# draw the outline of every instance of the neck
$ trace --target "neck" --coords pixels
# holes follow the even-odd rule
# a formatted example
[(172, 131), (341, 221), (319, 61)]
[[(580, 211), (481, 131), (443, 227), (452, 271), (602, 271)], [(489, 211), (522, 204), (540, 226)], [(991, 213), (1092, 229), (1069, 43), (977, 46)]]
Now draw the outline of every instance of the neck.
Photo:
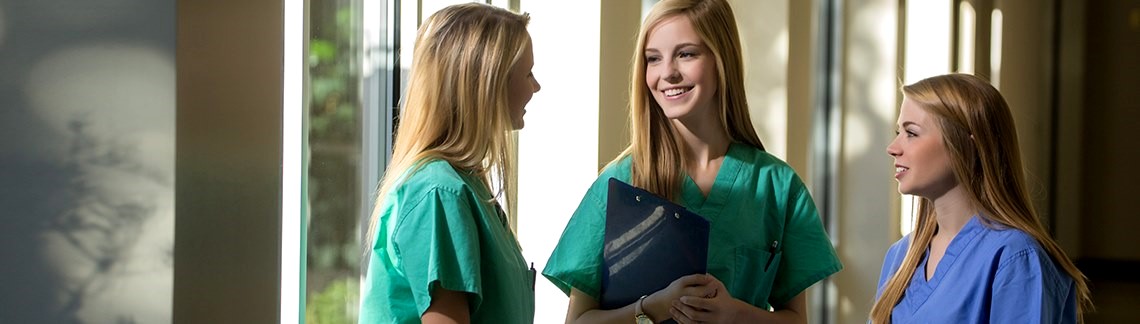
[(937, 236), (954, 237), (978, 211), (970, 201), (961, 185), (957, 185), (939, 197), (931, 199), (935, 209), (935, 215), (938, 226)]
[(695, 163), (697, 167), (706, 165), (710, 162), (722, 158), (726, 153), (731, 141), (720, 123), (714, 118), (693, 118), (684, 121), (677, 119), (671, 120), (680, 138), (683, 142), (684, 159), (687, 163)]

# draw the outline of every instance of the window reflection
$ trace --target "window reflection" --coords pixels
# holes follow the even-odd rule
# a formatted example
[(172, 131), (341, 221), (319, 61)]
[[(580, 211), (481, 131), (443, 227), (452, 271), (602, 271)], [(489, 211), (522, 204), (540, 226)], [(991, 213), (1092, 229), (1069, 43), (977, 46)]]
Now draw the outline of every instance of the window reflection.
[(361, 168), (363, 161), (361, 152), (362, 126), (361, 75), (362, 51), (361, 47), (362, 13), (360, 0), (335, 0), (331, 1), (311, 1), (309, 11), (309, 97), (307, 122), (308, 140), (306, 149), (308, 153), (307, 203), (304, 212), (308, 213), (306, 275), (305, 320), (309, 323), (351, 323), (356, 321), (360, 254), (359, 250), (358, 219), (363, 205)]

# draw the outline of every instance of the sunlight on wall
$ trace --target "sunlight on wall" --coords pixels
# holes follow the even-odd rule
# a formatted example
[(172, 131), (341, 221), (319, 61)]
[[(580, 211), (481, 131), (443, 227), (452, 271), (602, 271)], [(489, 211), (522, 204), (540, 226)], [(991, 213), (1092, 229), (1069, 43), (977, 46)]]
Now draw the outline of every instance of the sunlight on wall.
[[(525, 258), (541, 272), (561, 233), (586, 190), (597, 176), (598, 144), (599, 68), (600, 0), (576, 2), (572, 5), (551, 1), (527, 1), (522, 3), (522, 11), (532, 15), (529, 31), (533, 37), (535, 62), (533, 73), (542, 87), (527, 106), (526, 127), (519, 132), (518, 213), (519, 238)], [(559, 323), (564, 320), (568, 298), (540, 274), (537, 278), (535, 323)]]
[[(952, 4), (934, 1), (916, 1), (907, 3), (906, 14), (906, 28), (904, 74), (903, 84), (910, 84), (925, 78), (943, 74), (950, 72), (952, 35), (951, 34), (951, 20)], [(914, 229), (916, 197), (903, 194), (900, 204), (899, 232), (904, 236)], [(974, 39), (971, 35), (968, 42), (964, 41), (959, 55), (969, 58), (959, 60), (972, 72), (973, 66)], [(969, 26), (962, 26), (963, 30), (969, 30), (972, 35), (974, 17), (970, 8), (969, 13), (963, 12), (963, 21), (970, 21)], [(966, 2), (962, 2), (964, 12), (969, 6)], [(884, 93), (897, 93), (897, 89)]]
[(906, 28), (904, 74), (904, 83), (909, 84), (925, 78), (949, 72), (951, 61), (951, 6), (944, 2), (934, 1), (913, 1), (907, 3), (906, 14)]
[[(99, 134), (120, 135), (138, 131), (168, 131), (173, 127), (174, 109), (174, 62), (171, 54), (147, 47), (119, 44), (92, 44), (63, 50), (45, 56), (32, 67), (26, 88), (34, 111), (56, 131), (65, 133), (75, 119), (90, 119), (93, 130)], [(163, 157), (162, 165), (173, 165), (173, 155)], [(61, 146), (56, 149), (62, 150), (67, 147)], [(170, 123), (155, 123), (161, 121)]]
[(837, 220), (835, 230), (828, 234), (838, 242), (837, 251), (844, 264), (844, 270), (833, 276), (837, 287), (835, 319), (837, 323), (865, 323), (877, 287), (874, 279), (879, 276), (884, 251), (895, 239), (893, 202), (897, 196), (893, 192), (892, 161), (884, 151), (890, 140), (898, 105), (899, 67), (901, 63), (896, 54), (902, 36), (898, 32), (898, 2), (891, 0), (842, 2), (841, 61), (839, 65), (841, 72), (839, 104), (843, 110), (838, 122), (838, 172), (835, 180), (838, 205), (831, 213)]
[(745, 70), (745, 85), (753, 126), (768, 152), (786, 160), (788, 125), (787, 70), (789, 45), (788, 38), (788, 2), (783, 0), (769, 0), (761, 1), (751, 0), (749, 1), (729, 1), (736, 16), (742, 45)]
[(976, 59), (974, 56), (976, 45), (976, 12), (971, 3), (967, 1), (960, 2), (960, 12), (959, 31), (960, 39), (958, 55), (959, 57), (959, 66), (957, 72), (968, 73), (975, 73), (975, 63)]
[(43, 237), (49, 260), (69, 283), (61, 298), (66, 308), (69, 302), (83, 319), (93, 322), (114, 322), (126, 319), (142, 322), (169, 322), (171, 311), (173, 249), (173, 199), (175, 71), (172, 54), (144, 46), (104, 43), (69, 48), (45, 56), (33, 65), (26, 83), (31, 109), (61, 140), (53, 140), (45, 150), (49, 160), (76, 169), (76, 184), (64, 193), (74, 199), (60, 222)]
[[(414, 46), (420, 19), (419, 13), (416, 5), (410, 1), (405, 1), (401, 7), (399, 14), (402, 20), (400, 21), (399, 36), (403, 45), (398, 53), (400, 60), (400, 68), (404, 71), (409, 71), (411, 66)], [(406, 84), (407, 77), (407, 73), (401, 73), (402, 80), (401, 84)], [(423, 18), (426, 19), (432, 12), (423, 13)]]
[(1002, 51), (1003, 15), (1001, 9), (994, 9), (992, 13), (991, 30), (991, 41), (990, 66), (991, 64), (990, 78), (991, 84), (996, 88), (1000, 90), (1000, 85), (1002, 61)]

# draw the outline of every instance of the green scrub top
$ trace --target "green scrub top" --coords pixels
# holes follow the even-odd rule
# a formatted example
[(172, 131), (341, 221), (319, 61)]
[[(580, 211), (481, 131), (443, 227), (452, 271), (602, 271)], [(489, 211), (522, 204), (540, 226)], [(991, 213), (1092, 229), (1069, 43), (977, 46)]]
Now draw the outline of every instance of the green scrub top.
[(472, 323), (532, 323), (534, 314), (533, 270), (526, 265), (518, 243), (496, 202), (490, 201), (491, 193), (476, 176), (457, 170), (444, 160), (430, 160), (409, 175), (385, 197), (379, 217), (374, 242), (362, 288), (360, 323), (420, 323), (420, 318), (430, 305), (432, 290), (439, 288), (467, 293)]
[[(733, 297), (762, 308), (784, 305), (811, 285), (841, 270), (842, 266), (824, 230), (811, 196), (793, 169), (784, 162), (766, 152), (746, 144), (733, 143), (729, 148), (709, 194), (706, 198), (690, 177), (684, 177), (679, 204), (711, 221), (707, 264), (709, 273), (721, 281)], [(572, 287), (599, 300), (600, 289), (608, 184), (610, 177), (629, 182), (631, 170), (631, 159), (627, 156), (604, 170), (587, 192), (571, 218), (542, 274), (568, 295)]]

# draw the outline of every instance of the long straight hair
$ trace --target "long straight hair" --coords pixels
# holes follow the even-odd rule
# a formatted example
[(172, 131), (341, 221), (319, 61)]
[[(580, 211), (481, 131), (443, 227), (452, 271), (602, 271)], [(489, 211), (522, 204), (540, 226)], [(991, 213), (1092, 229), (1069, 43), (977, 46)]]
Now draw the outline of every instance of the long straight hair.
[(675, 16), (687, 17), (698, 35), (715, 57), (717, 72), (716, 102), (722, 127), (732, 141), (746, 143), (763, 150), (763, 146), (752, 125), (744, 85), (744, 69), (740, 39), (733, 13), (726, 0), (663, 0), (654, 5), (642, 24), (633, 58), (630, 95), (630, 145), (614, 162), (618, 161), (628, 154), (632, 157), (631, 183), (673, 201), (679, 190), (686, 162), (683, 155), (682, 142), (672, 124), (652, 96), (646, 82), (646, 65), (645, 50), (648, 36), (662, 21)]
[(490, 191), (492, 178), (498, 189), (494, 196), (505, 196), (508, 202), (516, 197), (514, 183), (506, 180), (514, 177), (515, 169), (510, 154), (516, 146), (510, 132), (514, 129), (509, 112), (508, 85), (510, 72), (520, 59), (531, 40), (526, 28), (530, 16), (483, 4), (467, 3), (447, 7), (431, 15), (421, 26), (416, 37), (409, 80), (401, 111), (392, 156), (378, 191), (369, 224), (368, 239), (375, 237), (378, 219), (388, 194), (402, 182), (404, 176), (412, 173), (430, 159), (444, 160), (458, 170), (477, 175)]
[[(902, 88), (904, 95), (933, 116), (942, 131), (942, 142), (949, 152), (953, 173), (973, 205), (984, 211), (978, 214), (985, 225), (1017, 229), (1033, 237), (1048, 253), (1053, 261), (1058, 265), (1074, 280), (1078, 302), (1078, 321), (1083, 323), (1083, 314), (1093, 308), (1085, 277), (1052, 238), (1047, 234), (1030, 202), (1013, 117), (1008, 105), (999, 92), (984, 79), (968, 74), (948, 74), (925, 79)], [(931, 201), (924, 198), (919, 201), (917, 226), (901, 265), (888, 281), (871, 312), (872, 323), (889, 323), (894, 306), (899, 302), (937, 229), (934, 209)]]

